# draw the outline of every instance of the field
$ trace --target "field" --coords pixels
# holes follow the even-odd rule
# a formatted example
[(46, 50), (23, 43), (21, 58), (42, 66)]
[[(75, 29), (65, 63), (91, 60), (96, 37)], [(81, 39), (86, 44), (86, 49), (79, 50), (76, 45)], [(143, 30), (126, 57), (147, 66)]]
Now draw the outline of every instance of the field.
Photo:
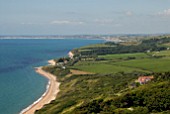
[(106, 60), (100, 61), (80, 61), (73, 66), (72, 68), (90, 72), (95, 73), (100, 73), (104, 74), (122, 72), (127, 72), (127, 73), (136, 71), (141, 72), (162, 72), (169, 71), (170, 69), (170, 51), (168, 50), (166, 51), (157, 52), (145, 53), (139, 53), (121, 54), (116, 54), (100, 55), (99, 58), (103, 58)]
[(102, 55), (98, 56), (101, 58), (110, 59), (126, 59), (132, 57), (139, 58), (137, 59), (144, 58), (150, 57), (145, 53), (138, 53), (132, 54), (134, 53), (130, 53), (128, 54), (114, 54)]
[(115, 47), (113, 46), (109, 46), (105, 44), (94, 44), (92, 45), (84, 46), (78, 49), (80, 49), (93, 48), (98, 47), (96, 48), (101, 47)]
[(157, 56), (170, 57), (170, 50), (165, 50), (167, 51), (154, 52), (152, 54), (153, 56)]
[(170, 47), (170, 43), (165, 43), (163, 44), (161, 45), (163, 46)]
[(119, 62), (115, 63), (118, 65), (129, 67), (137, 68), (142, 69), (143, 69), (153, 72), (163, 72), (170, 71), (170, 65), (169, 67), (170, 63), (170, 58), (160, 58), (158, 59), (148, 59), (134, 60)]
[(91, 63), (93, 64), (84, 65), (78, 66), (80, 65), (75, 65), (73, 68), (81, 70), (90, 72), (95, 73), (107, 74), (112, 73), (123, 72), (125, 71), (129, 73), (130, 72), (139, 71), (141, 72), (145, 72), (146, 71), (138, 68), (125, 67), (127, 66), (123, 67), (125, 66), (111, 64), (105, 63), (106, 64), (102, 63)]
[(109, 47), (116, 47), (114, 46), (109, 46), (105, 44), (92, 44), (94, 45), (90, 45), (79, 48), (79, 51), (91, 51), (91, 48), (96, 48)]

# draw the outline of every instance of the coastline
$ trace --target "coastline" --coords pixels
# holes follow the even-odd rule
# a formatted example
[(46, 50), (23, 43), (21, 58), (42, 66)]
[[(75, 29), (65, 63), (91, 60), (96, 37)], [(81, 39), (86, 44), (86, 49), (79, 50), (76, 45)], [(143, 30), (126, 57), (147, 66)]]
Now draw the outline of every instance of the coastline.
[[(50, 73), (43, 70), (41, 65), (41, 67), (40, 67), (36, 67), (35, 71), (39, 74), (45, 77), (49, 80), (47, 86), (46, 85), (46, 90), (44, 94), (37, 100), (32, 104), (26, 108), (21, 111), (20, 114), (34, 114), (35, 111), (41, 109), (45, 104), (49, 104), (53, 99), (54, 101), (57, 95), (60, 90), (59, 89), (60, 83), (57, 81), (56, 76)], [(54, 60), (50, 60), (48, 61), (49, 65), (55, 65), (54, 62), (55, 64)]]

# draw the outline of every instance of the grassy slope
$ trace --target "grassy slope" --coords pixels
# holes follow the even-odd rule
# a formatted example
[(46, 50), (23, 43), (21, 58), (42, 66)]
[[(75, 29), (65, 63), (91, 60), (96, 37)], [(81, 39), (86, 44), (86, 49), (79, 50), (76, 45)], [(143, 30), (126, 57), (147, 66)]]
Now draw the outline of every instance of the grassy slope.
[(57, 99), (52, 102), (44, 108), (37, 112), (36, 114), (55, 114), (60, 113), (67, 114), (72, 113), (72, 111), (76, 108), (83, 104), (81, 103), (86, 103), (90, 102), (95, 99), (104, 98), (102, 99), (108, 98), (106, 99), (116, 96), (116, 93), (123, 89), (125, 89), (130, 81), (137, 78), (135, 77), (137, 76), (130, 74), (128, 74), (124, 75), (119, 73), (115, 75), (77, 75), (69, 77), (70, 78), (61, 79), (59, 79), (64, 81), (61, 83), (59, 95), (58, 94)]
[[(114, 97), (113, 99), (107, 100), (101, 100), (103, 99), (97, 100), (93, 100), (92, 102), (84, 104), (81, 107), (77, 108), (75, 112), (78, 113), (83, 114), (96, 112), (94, 113), (108, 113), (110, 114), (110, 112), (116, 114), (150, 114), (151, 112), (155, 112), (155, 113), (165, 111), (164, 114), (169, 114), (170, 111), (167, 110), (170, 108), (170, 95), (169, 97), (170, 92), (170, 88), (169, 86), (170, 82), (165, 80), (163, 81), (157, 81), (141, 86), (138, 87), (130, 91), (125, 92), (125, 93), (120, 96)], [(133, 110), (129, 110), (130, 107)]]
[[(78, 114), (85, 114), (89, 111), (93, 111), (92, 112), (96, 111), (113, 112), (113, 111), (117, 114), (124, 114), (124, 112), (129, 112), (126, 114), (131, 114), (131, 112), (126, 108), (133, 107), (135, 113), (136, 110), (136, 114), (146, 114), (144, 110), (148, 112), (147, 106), (150, 111), (154, 110), (155, 105), (159, 107), (161, 106), (154, 103), (160, 103), (156, 101), (157, 97), (162, 95), (161, 91), (166, 96), (165, 100), (164, 97), (159, 97), (161, 102), (168, 104), (167, 97), (168, 94), (165, 90), (169, 91), (169, 83), (166, 79), (162, 81), (161, 81), (159, 77), (160, 82), (155, 82), (144, 85), (134, 89), (129, 88), (129, 86), (141, 74), (137, 73), (131, 73), (127, 74), (123, 73), (115, 73), (117, 74), (103, 75), (99, 74), (79, 75), (74, 75), (70, 77), (58, 76), (59, 80), (62, 82), (60, 88), (61, 92), (60, 90), (59, 94), (55, 100), (36, 113), (37, 114), (73, 114), (71, 113)], [(147, 102), (148, 102), (145, 108), (142, 104), (140, 108), (138, 103), (142, 101), (143, 103), (143, 99)], [(103, 100), (100, 103), (96, 102), (95, 104), (94, 100), (98, 100), (101, 99)], [(129, 101), (129, 99), (134, 99), (130, 101), (134, 101), (131, 104)], [(143, 113), (138, 113), (140, 109)], [(98, 110), (99, 107), (102, 110)], [(52, 68), (49, 69), (52, 71)]]

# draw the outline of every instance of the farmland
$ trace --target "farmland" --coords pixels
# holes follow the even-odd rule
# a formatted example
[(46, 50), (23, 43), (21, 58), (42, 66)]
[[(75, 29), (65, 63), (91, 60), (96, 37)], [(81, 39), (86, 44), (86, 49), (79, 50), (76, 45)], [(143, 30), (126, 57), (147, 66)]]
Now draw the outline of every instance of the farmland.
[(126, 72), (132, 72), (136, 71), (143, 72), (162, 72), (169, 71), (170, 69), (170, 65), (169, 67), (170, 61), (170, 51), (168, 50), (164, 51), (148, 53), (139, 53), (121, 54), (113, 54), (103, 55), (99, 55), (99, 58), (104, 58), (104, 60), (102, 61), (96, 61), (98, 62), (92, 61), (89, 62), (85, 61), (80, 61), (73, 66), (72, 68), (95, 73), (107, 73)]
[(90, 72), (95, 73), (107, 74), (111, 73), (124, 72), (130, 72), (139, 71), (144, 72), (146, 71), (139, 68), (133, 68), (119, 65), (106, 63), (91, 63), (93, 64), (84, 65), (78, 66), (80, 65), (75, 65), (75, 66), (71, 68), (73, 68), (81, 70)]

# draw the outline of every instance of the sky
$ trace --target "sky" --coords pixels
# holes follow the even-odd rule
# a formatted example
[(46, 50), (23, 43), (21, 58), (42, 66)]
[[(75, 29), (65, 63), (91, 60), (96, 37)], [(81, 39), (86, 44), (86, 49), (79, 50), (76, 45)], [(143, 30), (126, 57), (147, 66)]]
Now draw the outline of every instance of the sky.
[(0, 35), (64, 35), (87, 34), (147, 34), (166, 33), (170, 33), (170, 0), (0, 0)]

